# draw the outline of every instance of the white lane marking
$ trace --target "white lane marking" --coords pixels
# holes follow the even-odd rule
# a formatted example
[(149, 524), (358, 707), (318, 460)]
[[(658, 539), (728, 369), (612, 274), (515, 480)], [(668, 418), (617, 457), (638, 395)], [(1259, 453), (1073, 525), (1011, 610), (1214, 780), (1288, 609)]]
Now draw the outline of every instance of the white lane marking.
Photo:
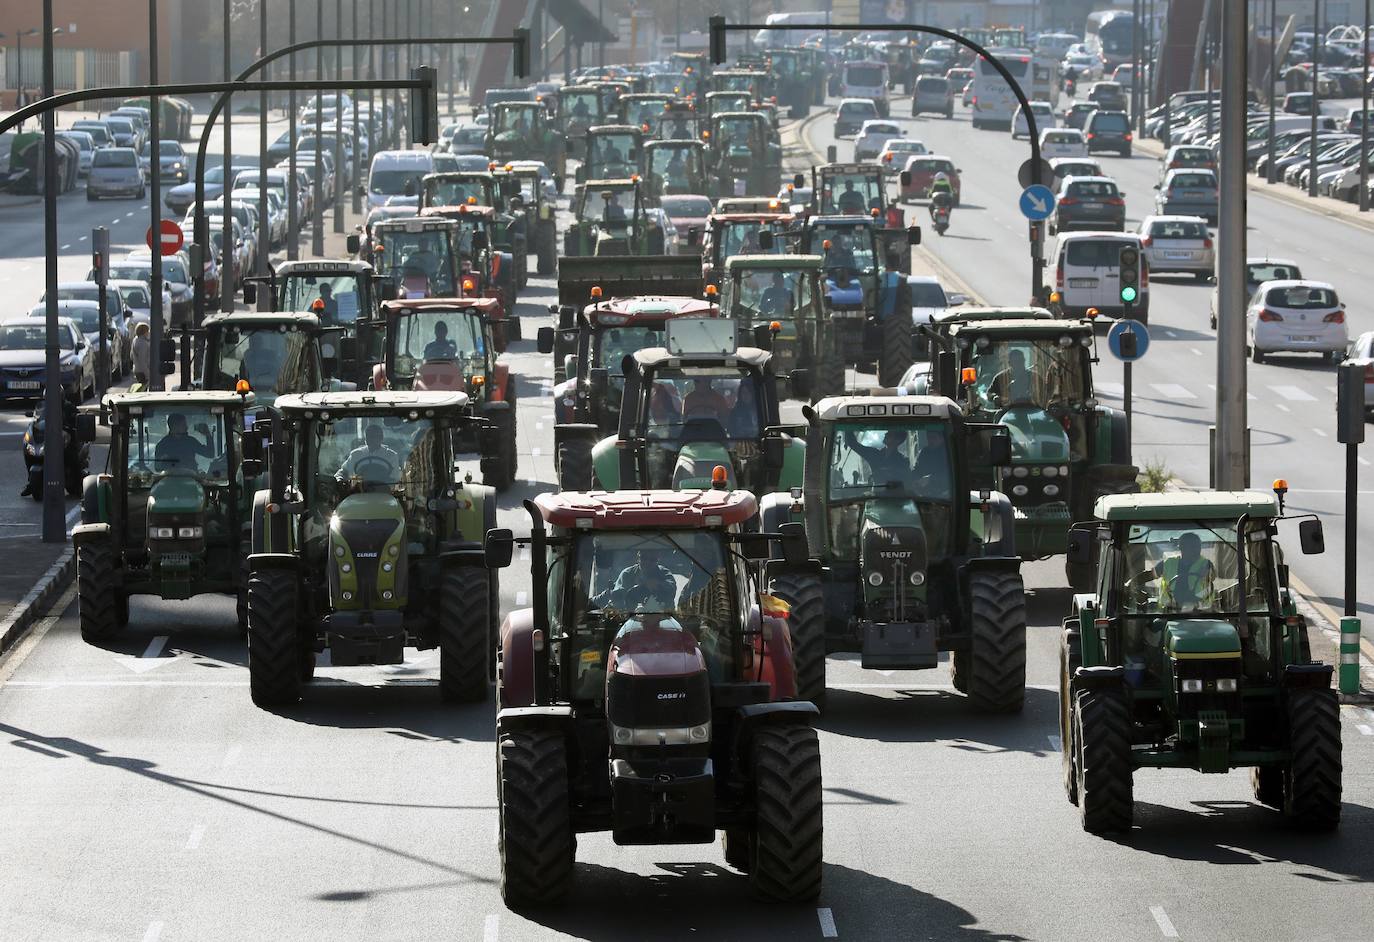
[(1181, 385), (1165, 383), (1161, 384), (1149, 384), (1158, 394), (1168, 399), (1182, 400), (1191, 399), (1196, 399), (1197, 396)]
[(149, 643), (147, 647), (141, 656), (143, 658), (160, 658), (164, 648), (168, 640), (168, 636), (155, 636)]
[(1358, 459), (1359, 463), (1365, 466), (1370, 466), (1370, 461), (1359, 455)]
[(202, 824), (198, 824), (192, 829), (185, 846), (184, 850), (193, 850), (198, 849), (200, 845), (206, 830), (206, 826)]
[(1047, 738), (1050, 744), (1056, 752), (1062, 751), (1062, 741), (1060, 736), (1056, 735), (1048, 735)]
[(155, 921), (150, 923), (143, 937), (143, 942), (157, 942), (161, 935), (164, 924), (160, 921)]
[(1290, 401), (1305, 402), (1316, 401), (1316, 398), (1299, 387), (1295, 386), (1271, 386), (1273, 392)]
[(1166, 328), (1163, 331), (1164, 335), (1170, 338), (1173, 338), (1177, 336), (1177, 333), (1173, 330)]
[(817, 908), (817, 914), (823, 938), (838, 938), (838, 933), (833, 914), (831, 909), (827, 907)]
[(1275, 408), (1286, 413), (1290, 413), (1291, 411), (1287, 406), (1282, 403), (1273, 403)]
[(88, 237), (87, 235), (83, 235), (78, 238), (78, 241), (85, 241), (89, 238)]
[(1335, 395), (1339, 392), (1335, 385), (1329, 385), (1329, 384), (1325, 387), (1330, 394)]
[(520, 591), (516, 593), (516, 604), (519, 606), (523, 606), (528, 604), (528, 593), (524, 591)]
[(485, 917), (483, 935), (483, 942), (497, 942), (499, 935), (499, 914), (489, 914)]
[(544, 424), (541, 422), (535, 422), (536, 431), (544, 431)]
[(1124, 388), (1123, 384), (1111, 382), (1095, 382), (1094, 385), (1096, 391), (1103, 395), (1115, 398), (1121, 398), (1124, 394)]
[(1151, 906), (1150, 911), (1162, 934), (1165, 938), (1179, 938), (1179, 934), (1162, 906)]
[(532, 456), (538, 458), (541, 454), (541, 449), (538, 447), (534, 447), (531, 452)]
[(1372, 728), (1368, 725), (1360, 724), (1356, 726), (1358, 730), (1362, 735), (1369, 736), (1374, 735), (1374, 728)]
[(125, 218), (130, 218), (134, 216), (134, 211), (129, 211), (125, 213)]
[(1311, 430), (1318, 436), (1324, 438), (1328, 437), (1328, 433), (1320, 428), (1315, 427)]
[(222, 762), (221, 766), (221, 770), (225, 770), (232, 766), (238, 759), (242, 751), (242, 745), (234, 745), (229, 749)]
[(1194, 347), (1190, 348), (1190, 352), (1199, 357), (1203, 356), (1203, 352), (1199, 348)]
[(60, 246), (60, 250), (65, 251), (71, 249), (71, 243), (67, 243)]

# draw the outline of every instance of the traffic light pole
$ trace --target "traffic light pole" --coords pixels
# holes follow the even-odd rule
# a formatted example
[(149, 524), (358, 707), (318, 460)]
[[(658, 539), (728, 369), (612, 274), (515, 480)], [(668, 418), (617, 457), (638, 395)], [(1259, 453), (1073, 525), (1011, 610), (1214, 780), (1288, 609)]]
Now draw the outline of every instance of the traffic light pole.
[(1356, 567), (1358, 524), (1359, 446), (1365, 439), (1365, 366), (1347, 362), (1339, 368), (1337, 378), (1337, 440), (1346, 446), (1344, 546), (1344, 614), (1340, 626), (1339, 689), (1342, 694), (1357, 695), (1360, 685), (1360, 623), (1356, 607), (1357, 577)]
[(1222, 72), (1218, 254), (1216, 273), (1218, 297), (1215, 448), (1210, 458), (1216, 488), (1224, 490), (1244, 489), (1248, 482), (1246, 322), (1245, 316), (1246, 196), (1245, 138), (1246, 134), (1247, 0), (1222, 0)]
[(100, 365), (97, 377), (97, 396), (102, 399), (107, 390), (110, 371), (109, 365), (108, 334), (109, 328), (107, 308), (108, 288), (109, 233), (106, 227), (94, 227), (91, 234), (93, 267), (98, 290), (99, 322), (99, 361)]

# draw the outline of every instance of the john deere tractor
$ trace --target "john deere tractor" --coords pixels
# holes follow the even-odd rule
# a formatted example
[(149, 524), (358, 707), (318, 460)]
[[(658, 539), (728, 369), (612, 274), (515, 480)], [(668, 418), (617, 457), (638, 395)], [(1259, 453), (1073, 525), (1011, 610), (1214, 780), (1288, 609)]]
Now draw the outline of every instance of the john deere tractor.
[(587, 131), (591, 126), (605, 124), (607, 115), (603, 100), (597, 88), (591, 85), (563, 85), (558, 91), (558, 113), (562, 134), (567, 147), (567, 154), (580, 160), (585, 159)]
[[(85, 478), (81, 508), (82, 523), (72, 530), (77, 559), (80, 627), (84, 639), (96, 643), (114, 638), (128, 623), (130, 595), (148, 595), (164, 599), (186, 599), (204, 592), (237, 596), (240, 629), (246, 624), (249, 511), (261, 472), (261, 436), (245, 432), (245, 415), (254, 409), (254, 395), (222, 391), (170, 391), (111, 394), (101, 403), (101, 411), (111, 430), (107, 472)], [(94, 415), (82, 413), (78, 421), (89, 425), (83, 435), (93, 435)]]
[[(1096, 566), (1095, 593), (1076, 595), (1060, 646), (1060, 717), (1064, 784), (1070, 802), (1078, 805), (1084, 830), (1095, 833), (1129, 830), (1133, 820), (1133, 772), (1145, 768), (1191, 769), (1212, 775), (1249, 767), (1254, 798), (1309, 830), (1333, 830), (1340, 820), (1342, 765), (1339, 709), (1330, 665), (1311, 661), (1304, 620), (1295, 609), (1278, 533), (1286, 484), (1277, 481), (1276, 496), (1256, 491), (1115, 495), (1097, 500), (1092, 521), (1076, 525), (1069, 538), (1070, 562)], [(1309, 517), (1297, 525), (1303, 553), (1323, 552), (1321, 522)]]
[[(666, 323), (664, 346), (638, 350), (622, 362), (625, 384), (618, 433), (597, 442), (566, 436), (563, 462), (582, 460), (576, 450), (590, 447), (594, 487), (602, 489), (699, 489), (723, 478), (726, 485), (764, 494), (801, 485), (805, 442), (780, 423), (771, 353), (753, 347), (737, 347), (737, 325), (727, 318), (674, 318)], [(806, 371), (799, 369), (790, 374), (793, 388), (802, 398), (808, 394)]]
[(643, 149), (646, 133), (637, 125), (614, 124), (591, 127), (586, 136), (587, 155), (575, 172), (576, 182), (583, 183), (589, 180), (601, 180), (620, 179), (640, 175), (643, 171)]
[(267, 708), (294, 704), (313, 673), (316, 653), (328, 649), (333, 666), (402, 663), (405, 646), (439, 649), (440, 696), (444, 701), (480, 701), (486, 696), (495, 635), (497, 586), (485, 563), (484, 538), (496, 519), (493, 489), (456, 477), (453, 443), (477, 422), (464, 392), (367, 392), (281, 397), (273, 424), (269, 485), (253, 502), (247, 603), (250, 689), (254, 702)]
[(524, 505), (531, 516), (532, 608), (513, 610), (502, 624), (496, 729), (501, 892), (510, 907), (560, 902), (573, 890), (577, 834), (609, 830), (616, 845), (708, 844), (723, 832), (723, 860), (747, 876), (751, 891), (761, 899), (794, 902), (815, 899), (822, 886), (823, 793), (814, 706), (797, 698), (788, 633), (799, 625), (784, 603), (764, 593), (760, 561), (779, 542), (782, 550), (770, 569), (815, 579), (800, 526), (786, 533), (749, 533), (758, 508), (751, 493), (710, 488), (706, 491), (544, 494)]
[(574, 201), (574, 221), (564, 233), (564, 261), (571, 256), (590, 256), (663, 255), (665, 248), (665, 234), (663, 228), (647, 211), (643, 184), (638, 177), (621, 179), (594, 179), (580, 185)]
[(486, 154), (499, 163), (523, 160), (541, 160), (554, 175), (558, 187), (561, 191), (566, 174), (567, 149), (564, 136), (555, 129), (552, 120), (542, 102), (501, 102), (494, 107), (486, 138)]
[[(778, 255), (737, 255), (727, 258), (720, 293), (722, 310), (738, 324), (741, 344), (757, 346), (771, 352), (771, 366), (781, 382), (797, 369), (804, 369), (813, 381), (816, 396), (842, 393), (846, 366), (835, 346), (835, 328), (822, 302), (823, 262), (819, 255), (782, 254)], [(795, 392), (780, 385), (779, 396)]]
[(812, 636), (793, 630), (800, 694), (820, 705), (825, 701), (826, 652), (860, 652), (863, 668), (911, 670), (936, 668), (940, 651), (952, 651), (954, 684), (980, 711), (1019, 712), (1025, 699), (1026, 619), (1020, 560), (1015, 551), (1011, 504), (1000, 492), (977, 489), (967, 469), (974, 462), (1005, 463), (1010, 451), (1005, 430), (968, 422), (958, 406), (944, 397), (873, 395), (829, 398), (803, 410), (808, 422), (805, 485), (791, 494), (774, 494), (763, 498), (762, 523), (765, 532), (802, 520), (824, 571), (823, 586), (775, 577), (771, 591), (788, 601), (808, 626), (810, 611), (824, 611), (824, 630)]
[(713, 185), (713, 196), (775, 195), (780, 181), (782, 153), (766, 116), (757, 111), (733, 111), (712, 114), (707, 140), (707, 173)]

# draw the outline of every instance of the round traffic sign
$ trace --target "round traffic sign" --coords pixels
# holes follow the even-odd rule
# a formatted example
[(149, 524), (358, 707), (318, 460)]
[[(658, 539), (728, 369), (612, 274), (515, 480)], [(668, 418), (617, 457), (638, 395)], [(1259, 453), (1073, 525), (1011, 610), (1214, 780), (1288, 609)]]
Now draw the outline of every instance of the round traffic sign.
[(1019, 199), (1019, 208), (1023, 215), (1033, 222), (1038, 222), (1047, 218), (1054, 210), (1056, 200), (1053, 191), (1048, 187), (1042, 184), (1025, 187)]
[[(1142, 322), (1132, 319), (1120, 319), (1110, 328), (1107, 338), (1110, 351), (1116, 358), (1125, 362), (1131, 362), (1142, 358), (1148, 350), (1150, 339), (1148, 327)], [(1133, 354), (1122, 355), (1122, 338), (1131, 333), (1134, 337), (1135, 350)], [(1127, 341), (1127, 346), (1130, 346), (1131, 341)]]
[(172, 254), (181, 249), (185, 241), (183, 232), (179, 224), (172, 220), (164, 219), (159, 221), (159, 237), (155, 246), (154, 232), (151, 226), (147, 231), (145, 240), (150, 249), (159, 249), (159, 254), (164, 255)]
[[(1034, 159), (1028, 159), (1018, 168), (1018, 181), (1023, 188), (1029, 187), (1036, 182), (1031, 176), (1035, 165)], [(1040, 183), (1047, 185), (1053, 181), (1053, 168), (1043, 157), (1040, 161), (1041, 174)]]

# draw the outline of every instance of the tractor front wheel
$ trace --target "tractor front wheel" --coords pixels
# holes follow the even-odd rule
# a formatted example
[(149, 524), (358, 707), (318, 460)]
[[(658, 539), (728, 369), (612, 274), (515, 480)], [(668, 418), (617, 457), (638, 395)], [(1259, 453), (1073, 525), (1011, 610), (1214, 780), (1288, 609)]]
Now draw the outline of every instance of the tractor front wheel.
[(1079, 801), (1073, 729), (1072, 679), (1081, 659), (1080, 638), (1077, 632), (1065, 631), (1060, 648), (1059, 703), (1059, 719), (1062, 779), (1066, 794), (1070, 804), (1077, 805)]
[(1094, 834), (1130, 830), (1133, 818), (1133, 772), (1131, 756), (1131, 717), (1129, 700), (1124, 692), (1109, 690), (1083, 690), (1078, 693), (1074, 702), (1073, 743), (1079, 809), (1083, 829)]
[(593, 462), (590, 442), (578, 439), (572, 439), (560, 445), (558, 455), (558, 470), (560, 491), (587, 491), (593, 487)]
[(571, 816), (566, 748), (562, 733), (548, 730), (514, 730), (502, 734), (498, 746), (499, 843), (501, 860), (501, 891), (504, 902), (511, 907), (555, 903), (567, 895), (574, 875), (575, 845)]
[(116, 597), (116, 576), (113, 550), (110, 546), (98, 543), (85, 543), (77, 549), (77, 577), (79, 608), (79, 621), (82, 638), (89, 643), (96, 643), (112, 639), (121, 629)]
[(1283, 808), (1286, 815), (1302, 828), (1314, 831), (1332, 830), (1339, 824), (1341, 809), (1342, 777), (1342, 752), (1339, 707), (1335, 691), (1329, 689), (1296, 689), (1289, 692), (1287, 714), (1291, 757), (1283, 775)]
[(488, 668), (486, 662), (490, 648), (489, 637), (494, 627), (490, 623), (489, 578), (487, 569), (473, 566), (462, 566), (444, 573), (441, 582), (438, 619), (440, 659), (440, 698), (446, 702), (482, 702), (485, 698), (488, 685)]
[(796, 681), (796, 695), (798, 699), (810, 701), (819, 709), (824, 710), (826, 691), (826, 664), (825, 603), (823, 589), (817, 581), (800, 575), (782, 575), (771, 581), (770, 593), (787, 602), (790, 608), (787, 620), (791, 638)]
[(908, 318), (901, 317), (901, 304), (883, 321), (883, 349), (879, 358), (878, 371), (879, 385), (885, 387), (896, 387), (903, 375), (913, 362), (912, 326)]
[(968, 663), (958, 665), (958, 669), (967, 668), (967, 694), (976, 707), (984, 712), (1019, 713), (1024, 705), (1026, 658), (1026, 620), (1023, 582), (1019, 574), (985, 572), (972, 574), (969, 579), (971, 644)]
[(813, 402), (829, 396), (841, 395), (844, 391), (846, 366), (839, 348), (824, 351), (814, 367), (815, 371), (812, 398)]
[(299, 702), (301, 691), (301, 662), (303, 647), (297, 625), (297, 582), (295, 574), (284, 570), (265, 570), (249, 576), (247, 609), (250, 692), (254, 704), (265, 708), (289, 706)]
[(1257, 803), (1279, 810), (1284, 809), (1284, 769), (1279, 766), (1262, 766), (1250, 768), (1250, 777), (1253, 795)]
[(481, 463), (483, 482), (499, 492), (507, 491), (514, 483), (517, 473), (518, 451), (516, 445), (517, 432), (515, 424), (515, 403), (512, 401), (510, 411), (494, 414), (492, 420), (500, 431), (497, 455), (483, 456)]
[(554, 223), (550, 222), (540, 225), (540, 233), (537, 256), (537, 273), (541, 275), (548, 275), (556, 273), (557, 261), (557, 232)]
[(819, 895), (822, 879), (823, 798), (820, 751), (816, 731), (808, 726), (765, 726), (754, 731), (753, 760), (755, 824), (749, 845), (749, 881), (756, 896), (773, 901), (794, 902), (813, 900)]

